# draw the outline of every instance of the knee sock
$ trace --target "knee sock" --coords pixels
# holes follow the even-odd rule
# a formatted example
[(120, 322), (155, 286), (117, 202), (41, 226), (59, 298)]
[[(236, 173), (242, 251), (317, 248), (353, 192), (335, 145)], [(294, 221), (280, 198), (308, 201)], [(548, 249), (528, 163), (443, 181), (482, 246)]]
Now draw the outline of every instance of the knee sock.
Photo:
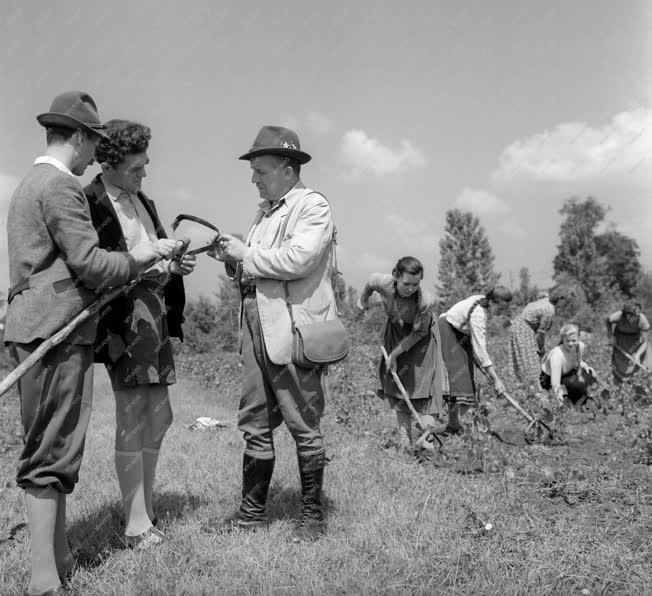
[(153, 520), (155, 516), (153, 510), (153, 488), (155, 480), (155, 475), (159, 454), (159, 449), (143, 448), (142, 452), (143, 464), (143, 473), (144, 495), (145, 505), (148, 517)]
[(125, 535), (130, 536), (136, 536), (151, 527), (151, 521), (148, 516), (145, 504), (144, 489), (143, 456), (141, 452), (116, 451), (115, 456), (116, 471), (122, 495), (126, 522)]
[(74, 558), (71, 552), (67, 536), (65, 524), (66, 524), (66, 494), (62, 493), (58, 495), (57, 510), (54, 539), (54, 546), (55, 558), (58, 572), (62, 576), (73, 568), (74, 564)]

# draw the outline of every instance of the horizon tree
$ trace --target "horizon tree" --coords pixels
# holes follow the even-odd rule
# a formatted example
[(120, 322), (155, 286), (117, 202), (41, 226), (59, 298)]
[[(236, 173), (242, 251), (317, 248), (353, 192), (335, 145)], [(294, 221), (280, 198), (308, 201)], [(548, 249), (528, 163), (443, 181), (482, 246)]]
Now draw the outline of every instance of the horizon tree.
[(479, 218), (471, 213), (456, 208), (446, 212), (445, 236), (439, 241), (440, 257), (438, 272), (439, 283), (436, 287), (441, 306), (448, 306), (474, 293), (481, 293), (494, 286), (501, 276), (494, 271), (494, 255), (484, 229), (480, 224)]

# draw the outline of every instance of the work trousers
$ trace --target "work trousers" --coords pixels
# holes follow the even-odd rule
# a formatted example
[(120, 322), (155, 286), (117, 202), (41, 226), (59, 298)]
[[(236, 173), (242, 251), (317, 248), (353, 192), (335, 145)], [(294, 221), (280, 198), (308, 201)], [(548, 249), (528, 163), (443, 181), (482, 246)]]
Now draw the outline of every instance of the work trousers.
[(243, 381), (238, 423), (246, 442), (246, 454), (257, 459), (270, 459), (274, 457), (273, 432), (284, 420), (296, 443), (298, 453), (302, 455), (317, 454), (324, 451), (324, 444), (319, 424), (325, 407), (323, 369), (319, 367), (309, 369), (298, 367), (292, 364), (278, 365), (271, 361), (267, 353), (260, 323), (255, 292), (245, 296), (243, 303), (243, 339), (242, 343)]

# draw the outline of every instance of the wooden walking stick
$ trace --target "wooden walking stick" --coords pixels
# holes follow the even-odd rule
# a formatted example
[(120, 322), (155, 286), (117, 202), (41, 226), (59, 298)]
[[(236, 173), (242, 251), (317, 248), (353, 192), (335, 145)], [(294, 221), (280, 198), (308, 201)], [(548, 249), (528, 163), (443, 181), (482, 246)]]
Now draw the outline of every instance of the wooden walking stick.
[[(0, 396), (4, 395), (19, 379), (54, 347), (62, 342), (80, 325), (99, 312), (103, 306), (121, 294), (126, 293), (143, 279), (143, 271), (136, 278), (127, 284), (110, 290), (104, 294), (100, 295), (96, 300), (77, 314), (71, 321), (49, 338), (42, 342), (35, 351), (0, 382)], [(179, 241), (180, 245), (174, 258), (178, 259), (184, 254), (196, 254), (207, 251), (218, 243), (220, 235), (215, 227), (209, 224), (210, 228), (216, 230), (218, 234), (208, 246), (192, 251), (187, 251), (188, 241)], [(187, 220), (191, 216), (185, 216)]]
[(381, 345), (381, 350), (385, 361), (387, 372), (390, 372), (410, 411), (410, 412), (422, 434), (415, 444), (431, 450), (435, 448), (431, 445), (434, 438), (439, 444), (441, 452), (444, 444), (432, 428), (424, 424), (420, 416), (414, 407), (409, 396), (396, 372), (391, 370), (389, 366), (389, 356), (384, 346)]

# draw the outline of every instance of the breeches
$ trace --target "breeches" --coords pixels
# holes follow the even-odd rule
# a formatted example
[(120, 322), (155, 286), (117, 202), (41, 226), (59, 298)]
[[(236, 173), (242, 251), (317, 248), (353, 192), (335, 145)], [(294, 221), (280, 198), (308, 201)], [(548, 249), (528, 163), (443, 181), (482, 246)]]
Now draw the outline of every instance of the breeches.
[[(24, 446), (19, 458), (17, 473), (17, 484), (24, 489), (51, 487), (65, 494), (71, 493), (77, 481), (84, 449), (85, 435), (91, 415), (93, 375), (93, 349), (91, 345), (78, 345), (63, 343), (52, 349), (19, 380), (18, 389), (20, 396)], [(10, 349), (13, 357), (17, 364), (24, 361), (40, 345), (41, 341), (35, 341), (28, 344), (11, 344)]]
[(274, 457), (273, 432), (284, 420), (297, 445), (297, 451), (302, 454), (313, 454), (323, 452), (324, 447), (320, 424), (325, 405), (322, 368), (306, 369), (292, 365), (277, 365), (269, 359), (262, 334), (255, 295), (247, 295), (243, 303), (243, 340), (242, 347), (243, 369), (243, 382), (238, 424), (246, 442), (246, 454), (262, 459)]

